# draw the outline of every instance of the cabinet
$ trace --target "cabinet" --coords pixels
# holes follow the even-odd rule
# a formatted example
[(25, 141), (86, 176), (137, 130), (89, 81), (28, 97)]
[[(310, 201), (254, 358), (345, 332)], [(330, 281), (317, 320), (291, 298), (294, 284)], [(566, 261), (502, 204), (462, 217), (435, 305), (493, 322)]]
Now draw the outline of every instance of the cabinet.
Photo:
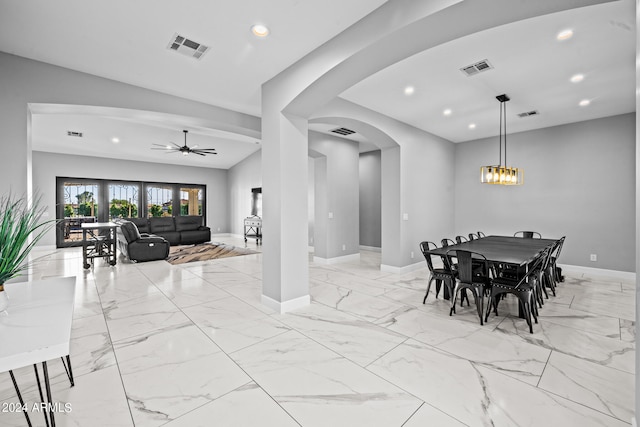
[(246, 243), (248, 238), (255, 238), (257, 243), (262, 243), (262, 219), (257, 216), (252, 216), (244, 219), (244, 240)]

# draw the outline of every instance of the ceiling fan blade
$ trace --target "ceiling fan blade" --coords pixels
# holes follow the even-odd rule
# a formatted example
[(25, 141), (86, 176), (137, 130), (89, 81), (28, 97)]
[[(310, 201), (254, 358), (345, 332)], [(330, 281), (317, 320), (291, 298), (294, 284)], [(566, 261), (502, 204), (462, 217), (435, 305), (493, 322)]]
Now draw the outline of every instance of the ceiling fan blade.
[(198, 151), (209, 153), (215, 153), (216, 151), (216, 149), (210, 148), (205, 148), (201, 149), (198, 149)]
[(173, 145), (179, 149), (183, 147), (173, 142), (171, 142)]
[(159, 150), (169, 152), (175, 152), (179, 150), (172, 148), (157, 148), (151, 147), (152, 150)]
[(205, 154), (198, 152), (200, 150), (191, 150), (191, 154), (192, 153), (202, 156), (205, 156)]

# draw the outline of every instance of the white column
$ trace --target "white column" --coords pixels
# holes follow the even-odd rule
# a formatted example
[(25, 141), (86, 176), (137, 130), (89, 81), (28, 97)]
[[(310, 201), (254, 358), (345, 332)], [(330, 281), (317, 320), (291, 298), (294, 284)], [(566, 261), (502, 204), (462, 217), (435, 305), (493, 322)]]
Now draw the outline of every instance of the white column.
[(263, 271), (262, 302), (282, 314), (310, 303), (308, 280), (308, 207), (307, 203), (308, 181), (308, 119), (285, 115), (280, 111), (277, 95), (272, 97), (268, 90), (263, 90), (263, 129), (262, 152), (263, 196)]

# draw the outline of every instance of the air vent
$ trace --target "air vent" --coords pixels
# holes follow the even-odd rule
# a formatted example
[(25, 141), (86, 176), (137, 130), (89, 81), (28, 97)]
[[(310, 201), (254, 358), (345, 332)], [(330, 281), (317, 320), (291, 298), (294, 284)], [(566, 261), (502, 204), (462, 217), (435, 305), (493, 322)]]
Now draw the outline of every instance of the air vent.
[(460, 69), (466, 76), (473, 76), (481, 72), (487, 71), (494, 68), (486, 59), (476, 63), (466, 66)]
[(536, 110), (534, 110), (530, 111), (521, 113), (518, 114), (518, 117), (522, 118), (532, 116), (541, 114)]
[(350, 135), (356, 133), (355, 131), (342, 127), (343, 128), (337, 128), (330, 131), (331, 132), (339, 134), (345, 136)]
[(82, 132), (72, 131), (67, 131), (67, 135), (69, 136), (82, 138), (83, 137), (83, 133)]
[(184, 55), (199, 59), (209, 50), (209, 47), (189, 39), (176, 33), (171, 40), (167, 47), (170, 51), (171, 50), (175, 51)]

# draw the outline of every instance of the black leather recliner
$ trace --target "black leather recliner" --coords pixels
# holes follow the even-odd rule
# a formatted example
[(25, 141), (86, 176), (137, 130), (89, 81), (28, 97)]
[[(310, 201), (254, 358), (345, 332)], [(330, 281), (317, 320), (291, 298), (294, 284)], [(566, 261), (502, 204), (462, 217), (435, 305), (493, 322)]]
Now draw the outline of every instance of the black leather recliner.
[(118, 229), (118, 242), (122, 253), (132, 261), (142, 262), (156, 260), (162, 260), (168, 258), (170, 245), (168, 241), (162, 237), (148, 234), (141, 234), (135, 224), (129, 221), (122, 221)]

